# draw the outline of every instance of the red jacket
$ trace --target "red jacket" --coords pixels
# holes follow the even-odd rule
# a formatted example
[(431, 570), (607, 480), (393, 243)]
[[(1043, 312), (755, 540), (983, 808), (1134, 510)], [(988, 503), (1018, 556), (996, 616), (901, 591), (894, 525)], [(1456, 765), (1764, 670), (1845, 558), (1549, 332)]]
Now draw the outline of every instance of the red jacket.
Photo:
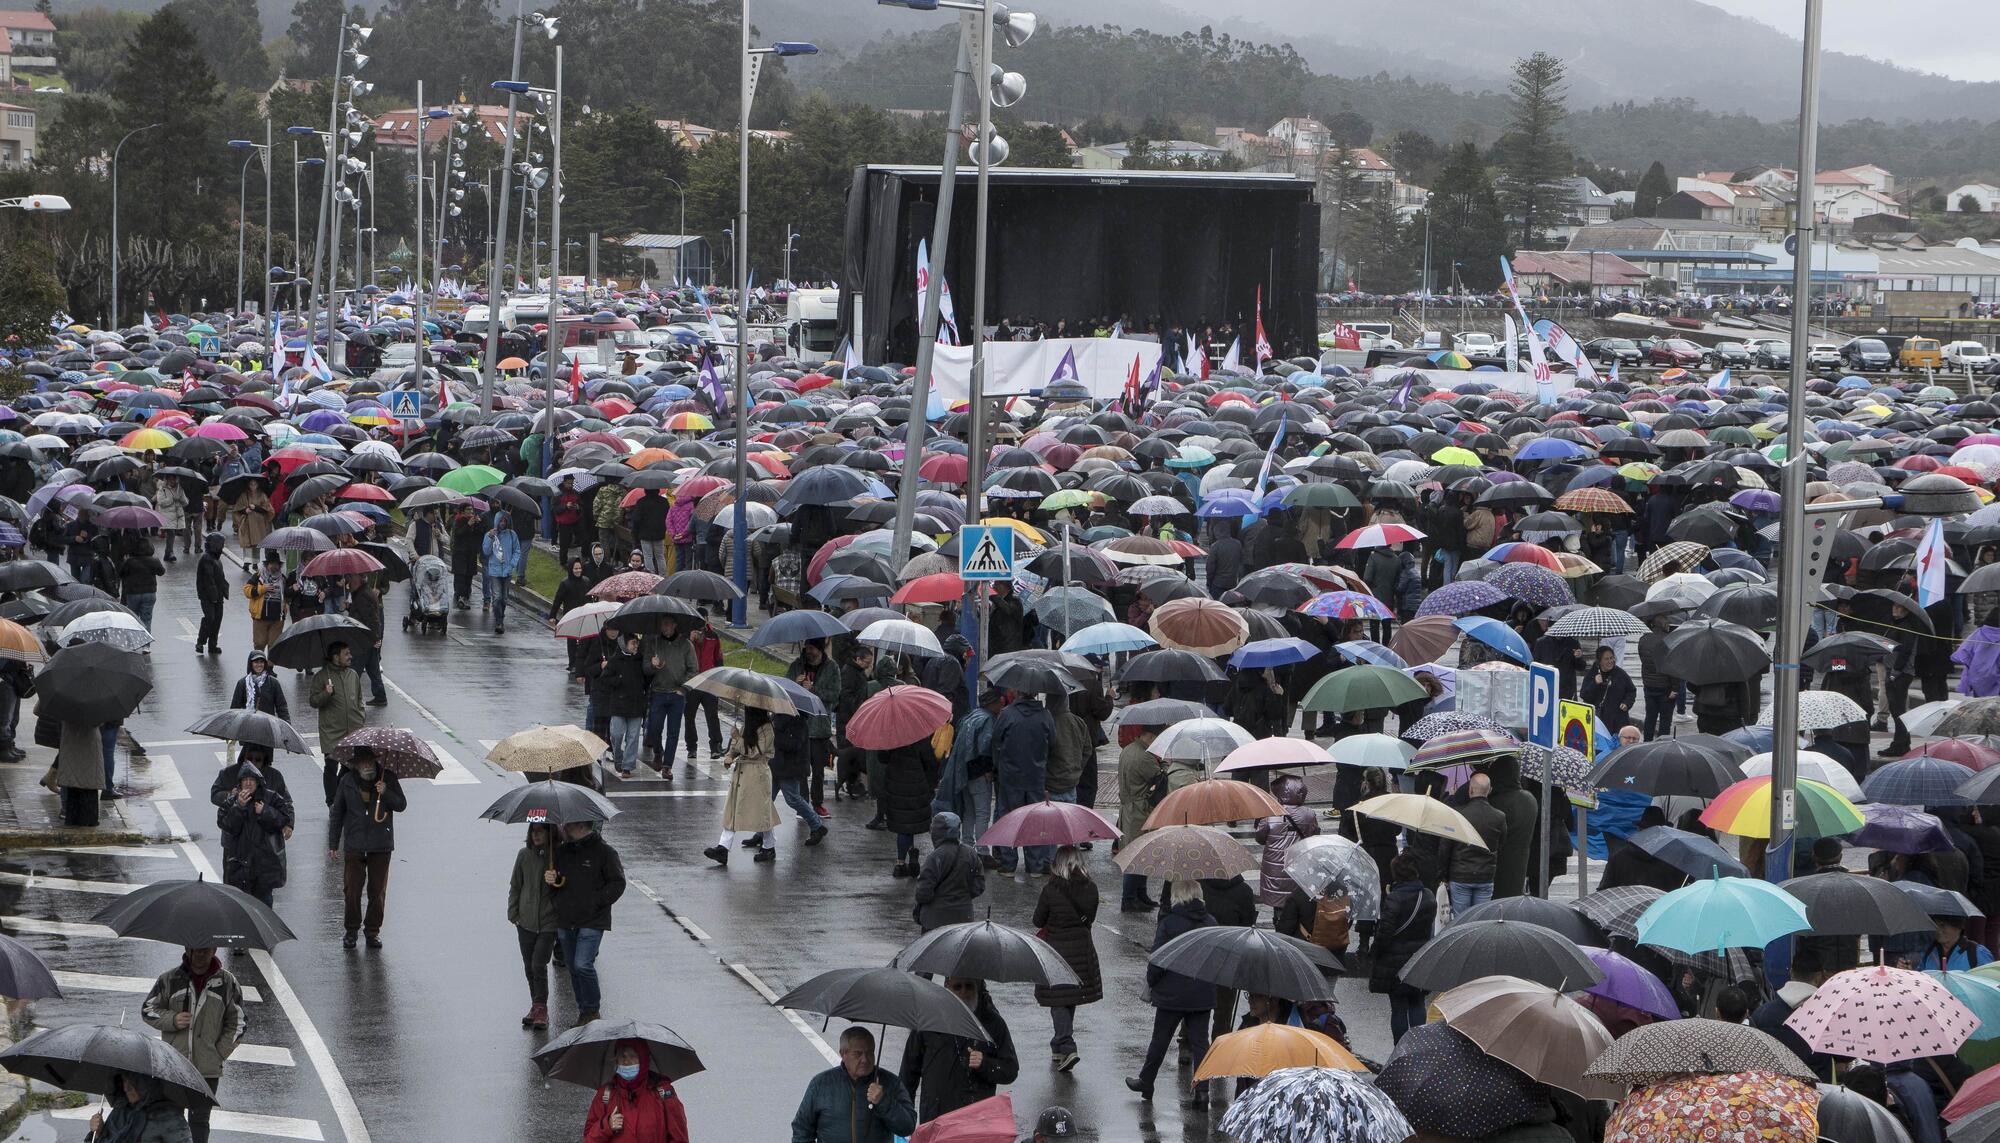
[(696, 635), (695, 646), (698, 672), (721, 666), (724, 662), (720, 638), (709, 632), (701, 632)]
[[(599, 1087), (592, 1099), (583, 1134), (583, 1143), (690, 1143), (684, 1105), (666, 1078), (653, 1073), (647, 1085), (634, 1092), (628, 1085), (615, 1079)], [(609, 1123), (613, 1110), (622, 1113), (623, 1129), (614, 1132)]]

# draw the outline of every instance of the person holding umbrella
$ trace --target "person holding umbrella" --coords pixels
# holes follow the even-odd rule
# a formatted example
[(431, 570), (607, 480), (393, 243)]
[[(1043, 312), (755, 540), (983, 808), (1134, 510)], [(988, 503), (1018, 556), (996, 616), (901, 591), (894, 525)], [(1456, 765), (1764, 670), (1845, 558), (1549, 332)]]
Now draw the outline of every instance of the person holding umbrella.
[(192, 531), (188, 526), (189, 498), (178, 476), (163, 476), (156, 480), (153, 504), (162, 521), (162, 532), (165, 542), (165, 563), (176, 563), (175, 548), (178, 542), (187, 553), (192, 551)]
[(686, 1111), (669, 1078), (652, 1070), (647, 1045), (641, 1039), (620, 1040), (616, 1049), (614, 1078), (599, 1087), (591, 1102), (584, 1129), (583, 1143), (689, 1143)]
[(544, 1029), (548, 1027), (548, 966), (556, 945), (556, 919), (553, 894), (542, 876), (553, 864), (552, 827), (544, 823), (529, 824), (524, 846), (517, 854), (508, 891), (507, 918), (515, 926), (529, 986), (532, 1005), (521, 1021), (523, 1028)]
[[(408, 806), (399, 778), (379, 765), (372, 749), (358, 746), (352, 750), (348, 766), (341, 771), (330, 807), (328, 834), (329, 858), (342, 861), (344, 906), (344, 949), (356, 948), (358, 932), (364, 932), (368, 949), (381, 948), (379, 935), (384, 919), (387, 878), (394, 845), (393, 817)], [(365, 884), (368, 908), (364, 917), (360, 903)], [(357, 706), (359, 697), (357, 676), (354, 693)]]
[(326, 799), (330, 807), (334, 802), (342, 777), (340, 765), (333, 758), (333, 749), (346, 735), (366, 724), (366, 712), (361, 695), (361, 676), (353, 668), (353, 653), (347, 642), (336, 640), (327, 645), (323, 666), (307, 679), (309, 704), (318, 711), (318, 728), (321, 747), (326, 753), (323, 776)]
[(269, 494), (276, 485), (266, 476), (248, 480), (247, 487), (237, 498), (232, 507), (232, 514), (237, 542), (246, 556), (253, 555), (271, 532), (274, 510)]
[(60, 736), (55, 760), (42, 782), (60, 793), (64, 825), (75, 827), (96, 827), (99, 823), (99, 803), (103, 794), (109, 792), (105, 772), (102, 729), (100, 725), (66, 720), (60, 723)]
[(914, 1132), (918, 1120), (910, 1094), (896, 1074), (876, 1067), (874, 1035), (866, 1028), (852, 1025), (842, 1033), (838, 1043), (840, 1064), (816, 1075), (808, 1083), (792, 1123), (792, 1143), (886, 1143)]
[(127, 1139), (143, 1143), (181, 1143), (192, 1138), (186, 1116), (164, 1093), (162, 1084), (152, 1077), (120, 1073), (107, 1093), (110, 1116), (100, 1111), (91, 1116), (87, 1139), (93, 1143), (116, 1143)]
[(1103, 999), (1101, 970), (1092, 932), (1099, 905), (1098, 889), (1083, 866), (1078, 848), (1067, 844), (1057, 850), (1051, 866), (1052, 875), (1042, 888), (1032, 918), (1043, 938), (1061, 954), (1080, 982), (1075, 985), (1036, 985), (1036, 1002), (1049, 1010), (1055, 1031), (1050, 1042), (1053, 1066), (1060, 1072), (1069, 1072), (1080, 1061), (1073, 1032), (1075, 1008)]
[(918, 1120), (926, 1122), (994, 1095), (1000, 1085), (1011, 1083), (1018, 1076), (1019, 1064), (1009, 1029), (981, 979), (954, 976), (947, 979), (944, 986), (969, 1008), (988, 1034), (986, 1040), (974, 1041), (944, 1032), (918, 1031), (909, 1036), (898, 1075), (906, 1089), (918, 1092)]
[[(224, 1063), (241, 1042), (245, 1029), (242, 986), (216, 956), (213, 947), (187, 947), (180, 964), (159, 976), (142, 1004), (144, 1020), (162, 1033), (163, 1040), (195, 1065), (213, 1094), (218, 1091)], [(211, 1104), (190, 1105), (187, 1116), (192, 1143), (207, 1143)], [(131, 1137), (144, 1140), (144, 1134)]]
[[(1150, 1103), (1155, 1080), (1177, 1029), (1182, 1031), (1195, 1060), (1207, 1054), (1209, 1021), (1216, 1000), (1215, 985), (1149, 964), (1147, 971), (1148, 999), (1155, 1009), (1151, 1038), (1139, 1075), (1125, 1078), (1126, 1087)], [(1152, 947), (1154, 951), (1185, 933), (1216, 923), (1207, 910), (1199, 881), (1177, 880), (1167, 883), (1166, 906), (1159, 919)], [(1208, 1105), (1206, 1082), (1196, 1085), (1192, 1106), (1200, 1110)]]
[(565, 822), (553, 867), (543, 870), (542, 881), (553, 891), (557, 941), (570, 974), (580, 1025), (599, 1019), (601, 999), (600, 985), (595, 963), (604, 934), (611, 928), (611, 906), (622, 896), (626, 882), (618, 852), (602, 838), (592, 821)]
[(775, 846), (769, 834), (781, 823), (774, 804), (771, 769), (775, 748), (775, 733), (769, 713), (759, 707), (745, 706), (742, 722), (721, 761), (730, 772), (730, 783), (723, 814), (723, 829), (716, 845), (704, 850), (704, 855), (722, 866), (727, 866), (731, 847), (740, 836), (749, 835), (743, 844), (757, 846), (753, 861), (764, 864), (775, 860)]
[(294, 807), (284, 788), (284, 779), (270, 763), (268, 751), (255, 744), (245, 744), (237, 765), (224, 767), (211, 790), (211, 800), (218, 806), (217, 825), (222, 837), (224, 882), (271, 906), (274, 890), (286, 882), (285, 842), (291, 836), (295, 823)]

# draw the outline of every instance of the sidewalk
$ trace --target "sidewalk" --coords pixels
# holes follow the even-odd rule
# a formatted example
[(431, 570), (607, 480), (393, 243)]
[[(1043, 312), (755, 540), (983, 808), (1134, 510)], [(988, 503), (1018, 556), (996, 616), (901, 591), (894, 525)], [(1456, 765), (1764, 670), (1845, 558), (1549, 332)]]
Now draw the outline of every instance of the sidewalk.
[(23, 742), (28, 758), (20, 763), (0, 765), (0, 850), (46, 847), (165, 844), (179, 839), (170, 836), (157, 815), (140, 806), (167, 777), (155, 774), (148, 759), (119, 760), (121, 786), (127, 796), (119, 801), (101, 802), (99, 827), (64, 827), (58, 799), (38, 783), (53, 761), (54, 750)]

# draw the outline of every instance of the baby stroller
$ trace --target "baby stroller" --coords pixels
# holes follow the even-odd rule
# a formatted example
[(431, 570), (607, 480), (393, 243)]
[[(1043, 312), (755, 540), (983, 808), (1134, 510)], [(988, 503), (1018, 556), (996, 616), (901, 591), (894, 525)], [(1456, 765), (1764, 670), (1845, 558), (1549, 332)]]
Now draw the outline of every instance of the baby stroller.
[(412, 570), (410, 610), (403, 620), (403, 630), (408, 631), (414, 626), (425, 632), (445, 633), (448, 622), (451, 587), (450, 565), (436, 555), (425, 555), (417, 560)]

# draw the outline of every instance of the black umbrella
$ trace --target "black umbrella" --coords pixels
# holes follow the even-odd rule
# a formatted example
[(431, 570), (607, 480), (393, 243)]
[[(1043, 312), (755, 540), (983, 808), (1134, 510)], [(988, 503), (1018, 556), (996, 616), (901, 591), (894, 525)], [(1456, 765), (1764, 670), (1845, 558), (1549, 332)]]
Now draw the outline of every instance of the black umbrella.
[(1814, 933), (1832, 935), (1891, 935), (1930, 931), (1934, 926), (1929, 916), (1908, 893), (1881, 879), (1844, 872), (1831, 872), (1794, 878), (1779, 885), (1805, 904)]
[(910, 943), (890, 962), (890, 967), (911, 972), (1003, 982), (1023, 982), (1046, 986), (1076, 986), (1080, 981), (1061, 954), (1043, 940), (1024, 931), (1000, 925), (987, 920), (947, 925), (931, 930)]
[(1592, 788), (1624, 790), (1656, 797), (1674, 795), (1711, 799), (1743, 777), (1739, 762), (1748, 755), (1722, 739), (1704, 734), (1661, 738), (1616, 749), (1606, 756), (1591, 774)]
[(1684, 624), (1666, 635), (1665, 643), (1668, 655), (1662, 668), (1669, 674), (1695, 685), (1746, 681), (1768, 670), (1771, 664), (1770, 656), (1755, 633), (1736, 624), (1714, 619), (1701, 619)]
[(522, 513), (539, 519), (542, 513), (541, 504), (518, 488), (501, 485), (495, 485), (484, 489), (480, 494), (512, 511)]
[(620, 1041), (633, 1040), (644, 1042), (650, 1070), (676, 1081), (706, 1069), (693, 1048), (677, 1033), (663, 1025), (631, 1020), (597, 1020), (564, 1032), (531, 1057), (545, 1077), (596, 1088), (611, 1081), (615, 1075), (617, 1049)]
[(1223, 681), (1226, 677), (1213, 661), (1192, 652), (1173, 649), (1159, 649), (1134, 656), (1121, 678), (1126, 682), (1210, 682)]
[[(1819, 1140), (1823, 1143), (1911, 1143), (1910, 1137), (1893, 1111), (1858, 1091), (1821, 1082), (1818, 1086), (1819, 1100), (1817, 1112)], [(1960, 1136), (1954, 1131), (1950, 1136), (1954, 1143), (1960, 1143)]]
[(1622, 574), (1610, 574), (1599, 579), (1588, 591), (1589, 602), (1594, 605), (1628, 610), (1645, 599), (1649, 585), (1635, 577)]
[(1077, 688), (1077, 684), (1065, 673), (1050, 664), (1026, 660), (1012, 660), (1004, 663), (989, 664), (983, 672), (985, 679), (992, 685), (1025, 694), (1060, 694)]
[(531, 782), (511, 789), (481, 813), (480, 818), (512, 824), (543, 824), (577, 822), (604, 822), (621, 811), (604, 796), (585, 786), (565, 781), (544, 780)]
[(606, 620), (606, 625), (615, 627), (621, 631), (639, 631), (650, 632), (656, 628), (659, 617), (665, 616), (686, 620), (699, 619), (699, 614), (694, 605), (674, 596), (648, 594), (637, 597), (624, 604)]
[(1894, 887), (1910, 896), (1928, 917), (1940, 917), (1968, 919), (1984, 916), (1983, 912), (1964, 895), (1955, 891), (1907, 880), (1889, 883)]
[(1380, 1074), (1376, 1085), (1401, 1110), (1413, 1129), (1454, 1138), (1484, 1138), (1533, 1120), (1548, 1108), (1548, 1090), (1518, 1069), (1485, 1052), (1475, 1042), (1443, 1023), (1428, 1023), (1408, 1029)]
[(79, 584), (71, 584), (55, 590), (67, 591), (75, 589), (89, 591), (95, 594), (66, 601), (45, 615), (41, 625), (51, 632), (57, 632), (83, 616), (99, 612), (110, 611), (132, 614), (129, 608), (92, 588)]
[(1224, 987), (1300, 1001), (1333, 999), (1335, 981), (1321, 970), (1338, 971), (1340, 966), (1328, 950), (1302, 940), (1251, 927), (1224, 925), (1196, 929), (1173, 939), (1150, 954), (1148, 964)]
[(0, 995), (20, 999), (59, 997), (63, 995), (48, 966), (38, 954), (14, 938), (0, 935)]
[(1505, 920), (1453, 924), (1433, 938), (1406, 962), (1400, 977), (1406, 984), (1428, 991), (1444, 991), (1482, 976), (1509, 974), (1565, 991), (1586, 988), (1602, 980), (1604, 974), (1571, 940), (1541, 925)]
[(953, 1035), (976, 1041), (987, 1041), (988, 1033), (965, 1004), (943, 986), (899, 969), (883, 967), (837, 969), (819, 974), (779, 998), (777, 1006), (857, 1021)]
[(653, 594), (670, 595), (678, 598), (722, 602), (732, 601), (743, 596), (731, 580), (719, 574), (702, 570), (693, 569), (676, 572), (663, 578), (653, 589)]
[[(1989, 1104), (1968, 1114), (1949, 1125), (1945, 1136), (1950, 1143), (2000, 1143), (2000, 1104)], [(1907, 1143), (1907, 1138), (1893, 1143)]]
[(121, 936), (154, 940), (185, 947), (271, 948), (296, 936), (270, 907), (236, 888), (198, 878), (194, 880), (166, 880), (134, 890), (99, 911), (91, 920), (108, 926)]
[(268, 656), (272, 664), (304, 671), (317, 669), (325, 665), (329, 648), (336, 642), (357, 646), (361, 640), (372, 640), (372, 633), (366, 624), (342, 614), (321, 614), (292, 624), (268, 649)]
[(1748, 869), (1713, 841), (1700, 835), (1666, 826), (1654, 826), (1634, 832), (1627, 840), (1644, 852), (1692, 878), (1707, 878), (1713, 876), (1748, 877)]
[(390, 582), (402, 582), (411, 578), (411, 571), (409, 561), (394, 545), (378, 542), (366, 542), (355, 546), (375, 557), (383, 566), (382, 571), (378, 573)]
[(1580, 946), (1602, 946), (1606, 935), (1581, 914), (1562, 904), (1539, 897), (1518, 896), (1490, 900), (1475, 906), (1452, 919), (1450, 927), (1485, 921), (1510, 921), (1542, 926), (1555, 932)]
[(19, 592), (52, 587), (73, 582), (72, 578), (67, 571), (55, 564), (39, 560), (16, 560), (0, 563), (0, 592)]
[(307, 755), (314, 753), (290, 723), (273, 715), (259, 711), (243, 709), (227, 709), (205, 715), (187, 728), (187, 732), (230, 742), (254, 743), (276, 751)]
[(154, 686), (147, 656), (93, 640), (60, 649), (37, 674), (38, 715), (59, 721), (95, 724), (119, 721), (131, 715)]
[(205, 1080), (188, 1059), (149, 1030), (88, 1024), (72, 1024), (40, 1030), (0, 1052), (0, 1064), (11, 1072), (65, 1089), (96, 1094), (107, 1092), (117, 1076), (147, 1077), (160, 1083), (163, 1095), (179, 1107), (203, 1107), (215, 1100)]
[(1882, 636), (1866, 632), (1843, 632), (1822, 639), (1801, 655), (1801, 663), (1817, 671), (1825, 671), (1834, 659), (1845, 659), (1852, 665), (1862, 665), (1885, 659), (1897, 651), (1897, 643)]

